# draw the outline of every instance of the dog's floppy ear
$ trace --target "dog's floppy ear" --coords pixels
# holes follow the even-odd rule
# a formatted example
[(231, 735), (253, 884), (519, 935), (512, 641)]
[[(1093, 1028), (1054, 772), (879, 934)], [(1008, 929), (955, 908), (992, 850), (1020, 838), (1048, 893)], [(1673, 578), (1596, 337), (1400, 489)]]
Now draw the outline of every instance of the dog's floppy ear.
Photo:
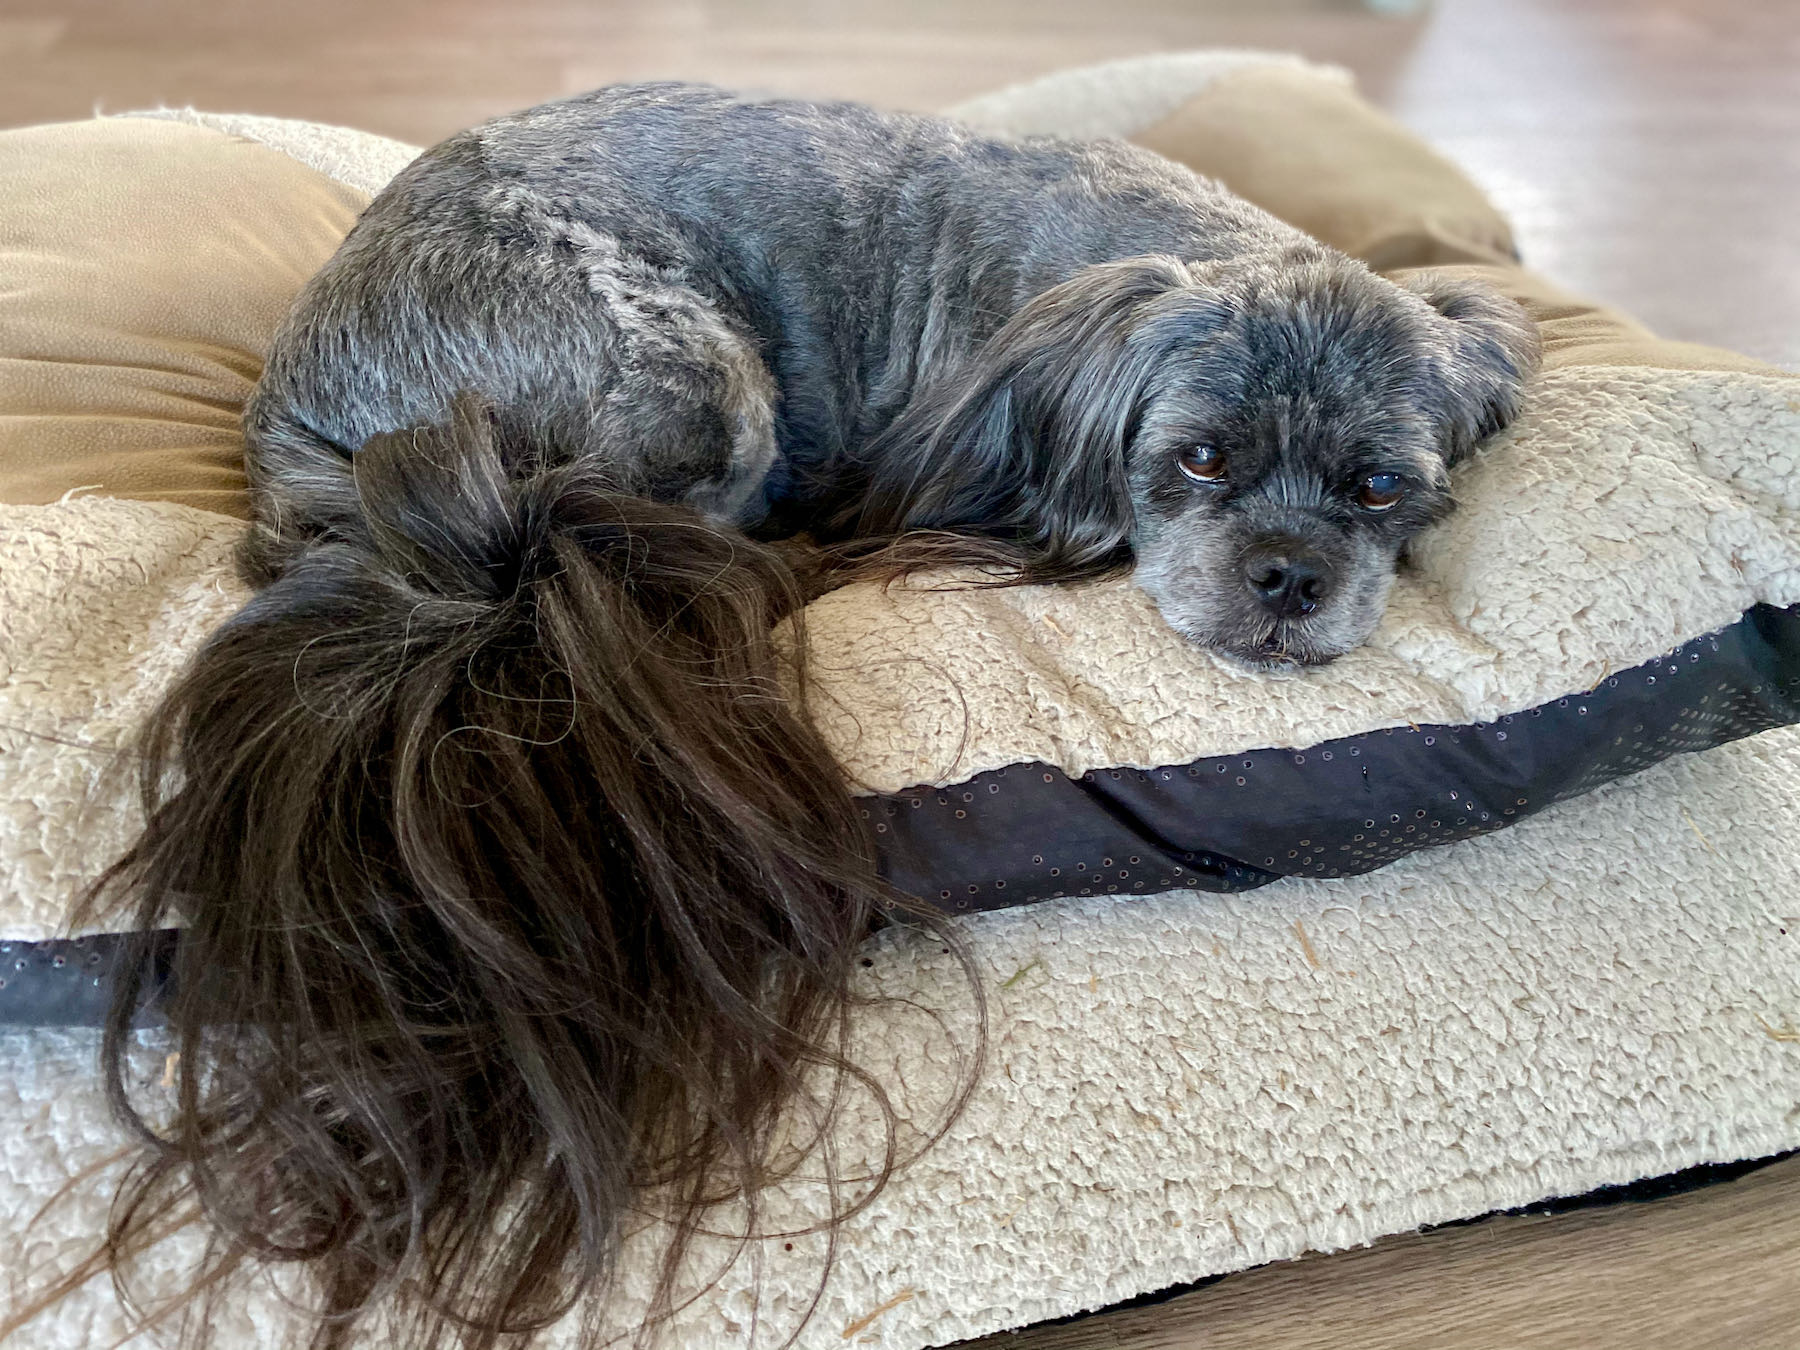
[(1447, 351), (1435, 370), (1435, 385), (1426, 391), (1427, 408), (1441, 420), (1446, 464), (1453, 465), (1466, 458), (1483, 439), (1504, 427), (1517, 415), (1523, 383), (1539, 365), (1541, 346), (1537, 328), (1520, 305), (1482, 282), (1423, 271), (1398, 280), (1398, 284), (1422, 297), (1448, 321)]
[(1190, 283), (1189, 271), (1173, 257), (1145, 257), (1090, 267), (1029, 301), (972, 356), (938, 377), (928, 377), (905, 409), (866, 451), (864, 493), (846, 515), (857, 534), (881, 537), (915, 529), (938, 529), (985, 535), (1022, 548), (1032, 577), (1047, 580), (1095, 574), (1118, 560), (1135, 523), (1125, 459), (1144, 390), (1155, 370), (1158, 352), (1152, 343), (1132, 340), (1145, 305)]

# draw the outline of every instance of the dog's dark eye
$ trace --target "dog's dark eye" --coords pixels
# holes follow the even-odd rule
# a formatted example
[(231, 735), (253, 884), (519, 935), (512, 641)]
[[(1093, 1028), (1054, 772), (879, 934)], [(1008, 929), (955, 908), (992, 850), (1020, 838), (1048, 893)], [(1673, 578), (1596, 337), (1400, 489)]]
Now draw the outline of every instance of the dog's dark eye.
[(1368, 511), (1386, 511), (1396, 505), (1403, 497), (1405, 488), (1404, 482), (1398, 474), (1382, 472), (1371, 475), (1362, 481), (1357, 491), (1357, 503)]
[(1227, 473), (1224, 453), (1213, 445), (1202, 443), (1184, 448), (1177, 457), (1179, 467), (1183, 474), (1194, 481), (1211, 484), (1221, 482)]

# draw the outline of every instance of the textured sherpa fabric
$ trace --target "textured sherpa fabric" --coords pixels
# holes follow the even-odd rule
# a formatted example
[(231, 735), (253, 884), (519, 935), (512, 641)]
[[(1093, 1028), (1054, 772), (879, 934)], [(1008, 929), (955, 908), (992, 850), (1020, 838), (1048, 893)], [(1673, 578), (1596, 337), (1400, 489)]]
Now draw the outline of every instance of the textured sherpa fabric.
[[(798, 1346), (922, 1347), (1076, 1311), (1210, 1274), (1713, 1160), (1760, 1156), (1800, 1145), (1800, 730), (1785, 730), (1659, 766), (1493, 836), (1415, 854), (1364, 879), (1281, 882), (1248, 895), (1069, 900), (989, 914), (967, 926), (991, 1007), (990, 1062), (965, 1115), (841, 1233), (835, 1274)], [(1586, 682), (1728, 619), (1749, 603), (1795, 596), (1800, 385), (1769, 373), (1616, 369), (1554, 372), (1534, 388), (1526, 419), (1464, 478), (1468, 510), (1431, 539), (1368, 655), (1287, 680), (1254, 680), (1170, 643), (1128, 586), (928, 596), (863, 588), (826, 598), (810, 616), (828, 728), (853, 771), (870, 784), (905, 784), (1018, 753), (1118, 764), (1201, 753), (1207, 745), (1298, 744), (1425, 710), (1475, 716)], [(238, 599), (225, 564), (233, 523), (174, 506), (88, 498), (0, 510), (0, 893), (9, 905), (0, 943), (52, 931), (71, 885), (104, 863), (130, 824), (106, 751), (180, 659)], [(0, 1033), (0, 1234), (11, 1250), (7, 1307), (92, 1248), (123, 1147), (95, 1087), (87, 1033)], [(971, 1028), (969, 995), (946, 958), (881, 937), (870, 948), (869, 986), (938, 1010), (944, 1025), (895, 1005), (860, 1022), (861, 1058), (894, 1085), (906, 1116), (928, 1126)], [(662, 1342), (679, 1350), (779, 1345), (814, 1292), (818, 1239), (762, 1242), (678, 1315)], [(126, 1324), (102, 1279), (13, 1336), (21, 1350), (112, 1344)], [(276, 1345), (286, 1317), (269, 1289), (228, 1299), (215, 1326), (228, 1350)], [(628, 1249), (615, 1322), (628, 1327), (649, 1274), (645, 1248)], [(195, 1251), (191, 1232), (153, 1254), (150, 1283)], [(870, 1120), (845, 1121), (846, 1165), (873, 1146)], [(162, 1070), (154, 1033), (145, 1033), (140, 1078), (153, 1093)], [(773, 1220), (802, 1218), (817, 1197), (772, 1196)], [(31, 1223), (70, 1177), (80, 1182)]]
[[(854, 780), (874, 793), (963, 780), (985, 770), (1039, 760), (1076, 775), (1092, 768), (1153, 767), (1266, 747), (1300, 748), (1380, 727), (1489, 721), (1579, 691), (1735, 620), (1754, 604), (1800, 604), (1800, 380), (1741, 373), (1601, 368), (1555, 372), (1534, 384), (1524, 417), (1459, 476), (1463, 509), (1423, 538), (1372, 641), (1332, 665), (1283, 677), (1253, 673), (1179, 640), (1128, 580), (1082, 587), (954, 590), (935, 585), (847, 587), (814, 603), (807, 614), (819, 725)], [(104, 498), (81, 498), (53, 506), (0, 508), (0, 741), (13, 790), (0, 822), (1, 936), (50, 937), (61, 923), (72, 885), (128, 835), (131, 809), (94, 773), (178, 663), (245, 595), (227, 564), (234, 526), (198, 511)]]
[(62, 927), (71, 897), (128, 844), (141, 823), (132, 794), (135, 783), (119, 749), (206, 635), (239, 607), (248, 595), (232, 570), (232, 556), (243, 526), (227, 516), (174, 504), (79, 497), (44, 506), (0, 506), (0, 939), (45, 937)]
[(1046, 135), (1130, 138), (1162, 121), (1225, 77), (1248, 71), (1276, 69), (1294, 72), (1313, 82), (1348, 87), (1352, 81), (1345, 70), (1307, 62), (1296, 56), (1252, 50), (1215, 49), (1132, 57), (1059, 72), (972, 99), (945, 110), (947, 115), (996, 136)]
[(371, 197), (419, 153), (419, 148), (394, 140), (343, 127), (246, 114), (223, 114), (168, 108), (127, 113), (124, 117), (168, 120), (201, 127), (260, 144), (280, 152), (332, 180)]
[[(1417, 855), (1357, 882), (1287, 882), (1240, 898), (1176, 893), (1132, 901), (1055, 902), (987, 916), (971, 927), (991, 1004), (992, 1063), (964, 1117), (842, 1233), (838, 1269), (800, 1350), (859, 1344), (910, 1350), (1096, 1306), (1173, 1283), (1711, 1160), (1767, 1155), (1800, 1144), (1800, 871), (1791, 836), (1800, 812), (1800, 730), (1785, 730), (1659, 767), (1495, 836)], [(21, 1281), (69, 1266), (98, 1233), (110, 1173), (101, 1173), (27, 1232), (26, 1221), (66, 1179), (125, 1146), (94, 1088), (91, 1036), (43, 1032), (0, 1036), (0, 1223)], [(663, 1344), (685, 1350), (744, 1346), (760, 1274), (762, 1329), (754, 1345), (776, 1346), (812, 1287), (816, 1245), (772, 1240), (676, 1319)], [(906, 1102), (925, 1115), (949, 1075), (920, 1018), (895, 1011), (865, 1020), (866, 1059), (906, 1086)], [(8, 1343), (24, 1350), (110, 1345), (123, 1323), (102, 1280)], [(935, 949), (920, 958), (877, 944), (870, 986), (936, 1003), (960, 1031), (968, 996)], [(261, 1298), (231, 1300), (219, 1327), (228, 1350), (274, 1346), (277, 1309)], [(644, 1262), (628, 1262), (629, 1288), (641, 1297)], [(161, 1058), (149, 1053), (142, 1074), (154, 1084)]]
[(1093, 767), (1155, 767), (1267, 745), (1298, 748), (1379, 726), (1486, 721), (1583, 689), (1734, 620), (1754, 603), (1800, 603), (1800, 381), (1785, 376), (1622, 369), (1564, 369), (1533, 384), (1521, 420), (1458, 475), (1459, 511), (1421, 540), (1370, 643), (1327, 667), (1272, 678), (1182, 642), (1128, 579), (1081, 588), (973, 590), (846, 588), (810, 607), (822, 725), (840, 756), (872, 791), (894, 792), (923, 781), (953, 782), (1012, 763), (1041, 759), (1077, 774)]

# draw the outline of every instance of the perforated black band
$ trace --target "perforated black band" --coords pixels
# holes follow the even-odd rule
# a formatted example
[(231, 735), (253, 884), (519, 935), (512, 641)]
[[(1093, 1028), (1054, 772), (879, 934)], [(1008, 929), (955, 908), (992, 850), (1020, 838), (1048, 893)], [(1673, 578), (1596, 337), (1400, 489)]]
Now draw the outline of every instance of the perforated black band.
[(1104, 768), (1072, 778), (1047, 763), (1015, 764), (946, 788), (914, 790), (866, 800), (887, 876), (900, 888), (953, 912), (982, 911), (1066, 896), (1153, 893), (1181, 887), (1228, 893), (1249, 890), (1286, 876), (1338, 877), (1368, 872), (1420, 848), (1483, 835), (1680, 753), (1702, 750), (1800, 720), (1800, 610), (1761, 606), (1733, 625), (1647, 664), (1603, 678), (1594, 689), (1484, 724), (1399, 726), (1294, 750), (1268, 749), (1150, 769)]
[[(1688, 643), (1670, 655), (1601, 680), (1594, 689), (1480, 725), (1393, 727), (1296, 750), (1266, 749), (1150, 769), (1102, 768), (1072, 778), (1053, 766), (1033, 762), (984, 773), (961, 783), (863, 799), (885, 875), (901, 889), (953, 913), (984, 911), (1065, 896), (1155, 893), (1172, 889), (1243, 892), (1286, 877), (1338, 877), (1368, 872), (1418, 849), (1486, 834), (1679, 753), (1698, 751), (1800, 720), (1800, 610), (1761, 606), (1727, 629)], [(0, 943), (0, 1025), (96, 1025), (102, 1019), (123, 937), (109, 935), (60, 943)], [(145, 948), (147, 997), (162, 987), (176, 935), (168, 932)]]

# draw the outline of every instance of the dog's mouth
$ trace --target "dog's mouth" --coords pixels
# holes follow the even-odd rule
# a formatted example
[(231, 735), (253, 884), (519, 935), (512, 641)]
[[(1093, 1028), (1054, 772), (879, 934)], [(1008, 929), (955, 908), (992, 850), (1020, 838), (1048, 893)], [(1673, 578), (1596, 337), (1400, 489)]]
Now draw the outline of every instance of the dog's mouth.
[(1266, 606), (1232, 602), (1231, 594), (1207, 604), (1193, 604), (1193, 592), (1202, 588), (1158, 586), (1151, 594), (1168, 626), (1190, 644), (1222, 657), (1236, 667), (1264, 673), (1297, 673), (1332, 663), (1362, 645), (1376, 626), (1380, 611), (1379, 603), (1316, 605), (1311, 612), (1283, 617), (1270, 612)]

